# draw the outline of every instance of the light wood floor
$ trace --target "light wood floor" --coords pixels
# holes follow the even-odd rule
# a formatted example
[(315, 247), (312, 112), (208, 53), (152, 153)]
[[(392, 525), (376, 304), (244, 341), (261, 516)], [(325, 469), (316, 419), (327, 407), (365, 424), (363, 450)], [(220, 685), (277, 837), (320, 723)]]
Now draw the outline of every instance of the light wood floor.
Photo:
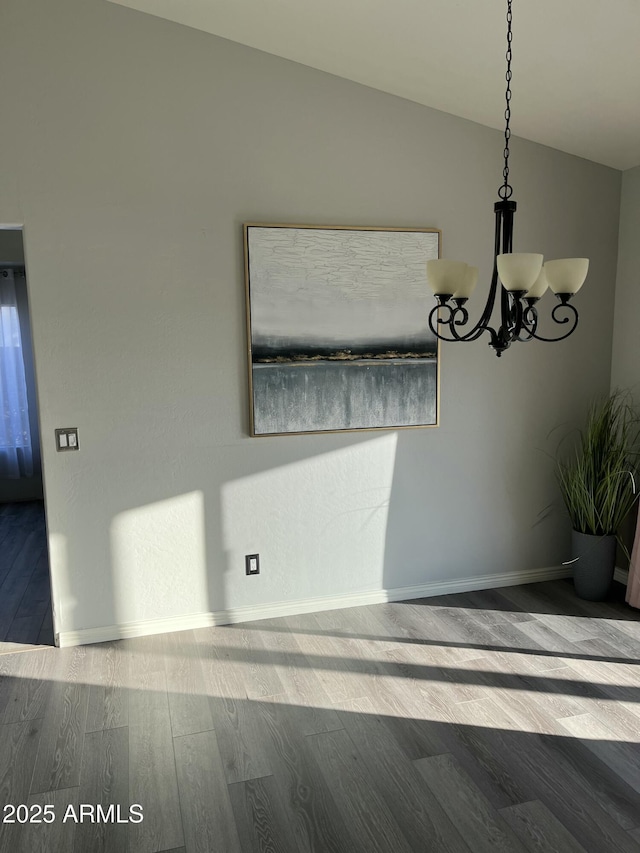
[[(2, 803), (54, 806), (53, 824), (3, 825), (0, 851), (58, 851), (82, 853), (145, 851), (376, 853), (575, 853), (640, 852), (640, 615), (620, 603), (588, 604), (575, 600), (570, 583), (559, 582), (323, 613), (69, 649), (34, 650), (0, 657), (0, 786)], [(68, 806), (120, 804), (123, 820), (133, 802), (144, 807), (142, 823), (99, 824), (62, 819)]]
[(24, 649), (25, 645), (53, 645), (53, 637), (48, 556), (46, 542), (44, 506), (42, 500), (22, 503), (0, 504), (0, 654)]

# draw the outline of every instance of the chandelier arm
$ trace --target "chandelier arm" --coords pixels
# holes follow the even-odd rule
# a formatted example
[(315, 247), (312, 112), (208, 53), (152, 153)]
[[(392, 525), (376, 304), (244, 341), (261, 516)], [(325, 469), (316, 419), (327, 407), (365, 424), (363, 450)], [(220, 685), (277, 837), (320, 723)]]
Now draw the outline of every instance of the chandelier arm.
[[(537, 311), (533, 305), (528, 305), (523, 311), (523, 315), (522, 328), (517, 340), (521, 342), (526, 342), (532, 340), (537, 327), (537, 322), (538, 318)], [(522, 336), (524, 332), (526, 336)]]
[[(512, 340), (505, 340), (504, 330), (505, 326), (505, 299), (508, 311), (508, 294), (499, 283), (497, 267), (497, 256), (503, 248), (511, 250), (513, 230), (513, 215), (516, 208), (516, 202), (503, 200), (494, 204), (495, 218), (494, 247), (494, 263), (489, 293), (482, 314), (474, 326), (464, 334), (460, 334), (454, 327), (453, 315), (457, 312), (448, 305), (436, 306), (429, 315), (429, 325), (432, 332), (442, 340), (449, 342), (453, 341), (472, 342), (477, 341), (486, 330), (491, 339), (490, 344), (496, 351), (505, 349)], [(494, 309), (499, 285), (501, 289), (501, 298), (503, 305), (503, 323), (501, 329), (497, 331), (488, 325)], [(439, 307), (446, 307), (450, 313), (448, 318), (444, 320), (438, 317), (438, 324), (448, 326), (452, 337), (448, 338), (440, 334), (435, 326), (433, 321)]]
[[(464, 325), (468, 320), (468, 313), (464, 307), (460, 306), (453, 308), (449, 304), (437, 305), (430, 311), (428, 319), (429, 327), (433, 334), (439, 339), (446, 342), (466, 342), (470, 340), (476, 340), (486, 330), (494, 339), (496, 334), (494, 330), (490, 327), (474, 328), (475, 335), (474, 339), (470, 337), (471, 332), (461, 335), (455, 327), (460, 325)], [(437, 317), (437, 324), (447, 326), (452, 337), (447, 337), (440, 332), (434, 322)], [(438, 316), (440, 308), (445, 308), (449, 313), (448, 319), (443, 319)], [(455, 318), (460, 312), (463, 315), (458, 319)]]
[[(456, 334), (456, 340), (467, 342), (472, 342), (479, 339), (485, 331), (491, 335), (492, 339), (496, 337), (496, 333), (494, 329), (487, 324), (491, 316), (494, 300), (491, 290), (482, 315), (475, 325), (469, 331), (462, 335)], [(496, 277), (497, 280), (497, 272)]]
[(514, 310), (514, 322), (512, 330), (512, 340), (518, 339), (524, 327), (524, 316), (525, 314), (523, 302), (517, 295), (511, 293), (511, 298)]
[[(455, 342), (464, 339), (458, 333), (454, 326), (462, 325), (468, 321), (468, 312), (461, 306), (452, 306), (445, 303), (436, 305), (430, 312), (428, 319), (430, 329), (435, 336), (441, 340), (449, 342)], [(447, 326), (452, 336), (448, 338), (438, 330), (438, 326)], [(439, 314), (441, 309), (446, 310), (448, 315), (445, 319), (441, 318)], [(459, 318), (456, 316), (460, 314)]]
[[(463, 326), (468, 322), (469, 318), (468, 312), (464, 306), (458, 306), (457, 310), (454, 310), (452, 316), (452, 328), (455, 326)], [(460, 315), (459, 319), (456, 319), (457, 315)]]
[[(554, 338), (550, 338), (533, 333), (532, 337), (543, 342), (555, 342), (563, 340), (570, 336), (576, 328), (578, 324), (579, 317), (577, 309), (570, 303), (564, 301), (557, 304), (554, 308), (551, 314), (552, 319), (559, 325), (564, 325), (571, 322), (569, 330), (564, 334)], [(558, 319), (557, 314), (561, 309), (567, 309), (572, 316), (562, 318)]]
[(492, 275), (489, 293), (486, 303), (481, 316), (475, 326), (469, 333), (469, 340), (477, 340), (485, 329), (490, 330), (488, 323), (492, 315), (496, 297), (498, 285), (498, 279), (497, 264), (494, 259), (494, 267)]
[(523, 319), (525, 326), (529, 327), (533, 327), (534, 331), (537, 324), (538, 316), (536, 307), (532, 304), (528, 305), (524, 312)]
[(492, 337), (492, 338), (496, 336), (495, 330), (483, 322), (483, 317), (476, 323), (474, 327), (463, 335), (456, 334), (456, 339), (465, 342), (472, 342), (479, 339), (485, 331), (489, 333)]
[(491, 345), (494, 346), (498, 338), (498, 333), (488, 325), (494, 308), (498, 285), (497, 257), (501, 249), (501, 235), (503, 241), (511, 241), (513, 225), (513, 212), (509, 210), (510, 216), (504, 216), (512, 204), (515, 210), (515, 202), (506, 205), (504, 201), (496, 203), (494, 207), (495, 213), (494, 252), (494, 263), (489, 294), (482, 313), (476, 324), (464, 335), (457, 338), (466, 342), (472, 342), (480, 338), (485, 330), (490, 334), (492, 341)]
[[(438, 339), (448, 342), (456, 342), (456, 337), (449, 338), (439, 332), (438, 325), (447, 325), (451, 331), (453, 320), (453, 316), (455, 311), (450, 305), (444, 304), (436, 304), (429, 313), (428, 318), (428, 324), (431, 331)], [(440, 309), (446, 309), (449, 314), (448, 319), (442, 319), (439, 315)]]
[(501, 291), (501, 325), (500, 332), (505, 343), (510, 343), (513, 339), (513, 334), (517, 324), (517, 317), (516, 308), (510, 295), (502, 286)]

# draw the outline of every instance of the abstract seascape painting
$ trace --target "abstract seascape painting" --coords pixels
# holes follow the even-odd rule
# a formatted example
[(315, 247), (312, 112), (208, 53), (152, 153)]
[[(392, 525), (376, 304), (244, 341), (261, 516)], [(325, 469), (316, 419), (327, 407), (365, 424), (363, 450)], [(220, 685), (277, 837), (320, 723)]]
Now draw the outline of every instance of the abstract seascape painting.
[(434, 300), (426, 282), (426, 260), (439, 258), (440, 231), (427, 228), (403, 229), (244, 224), (251, 415), (251, 436), (367, 429), (387, 429), (438, 425), (439, 344), (428, 328), (427, 316)]

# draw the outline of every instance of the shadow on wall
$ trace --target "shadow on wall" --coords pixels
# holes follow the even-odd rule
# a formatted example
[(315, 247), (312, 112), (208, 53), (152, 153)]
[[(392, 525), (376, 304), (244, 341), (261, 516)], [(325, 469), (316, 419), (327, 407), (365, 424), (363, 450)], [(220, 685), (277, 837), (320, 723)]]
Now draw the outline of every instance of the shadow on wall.
[[(355, 603), (348, 596), (415, 587), (416, 595), (427, 585), (556, 566), (561, 558), (569, 529), (559, 514), (536, 527), (536, 511), (553, 501), (552, 462), (536, 444), (549, 422), (561, 417), (555, 398), (548, 410), (543, 409), (544, 387), (534, 388), (523, 406), (511, 414), (509, 395), (487, 401), (480, 363), (470, 395), (448, 399), (447, 426), (431, 429), (257, 438), (218, 448), (196, 473), (192, 456), (165, 448), (163, 460), (154, 448), (153, 434), (138, 457), (127, 453), (126, 430), (107, 429), (94, 439), (96, 447), (83, 446), (97, 463), (110, 466), (110, 491), (98, 502), (92, 477), (78, 477), (73, 499), (74, 527), (86, 531), (81, 541), (65, 542), (67, 572), (57, 569), (59, 631), (65, 632), (156, 620), (155, 631), (179, 627), (180, 616), (234, 611), (237, 619), (264, 618), (272, 604), (289, 605), (292, 613), (300, 601), (310, 610)], [(245, 576), (245, 555), (259, 553), (261, 570), (257, 577)], [(513, 365), (499, 365), (517, 382), (522, 368), (516, 352)], [(97, 563), (105, 570), (91, 574), (82, 570)], [(465, 412), (472, 406), (473, 423)]]
[[(296, 613), (296, 602), (381, 590), (383, 584), (388, 515), (394, 471), (397, 435), (393, 432), (362, 441), (348, 436), (349, 446), (290, 461), (292, 444), (278, 439), (260, 439), (260, 448), (227, 448), (227, 456), (214, 468), (219, 481), (202, 487), (176, 467), (166, 474), (175, 493), (150, 500), (149, 461), (126, 459), (126, 469), (116, 473), (131, 500), (140, 502), (126, 508), (117, 504), (103, 507), (103, 515), (96, 511), (95, 495), (75, 495), (74, 519), (86, 532), (81, 541), (71, 541), (56, 532), (51, 534), (59, 632), (66, 633), (95, 628), (122, 626), (134, 633), (146, 621), (153, 632), (180, 628), (179, 617), (241, 610), (241, 618), (260, 618), (270, 604), (291, 603), (291, 611)], [(256, 577), (245, 576), (245, 554), (260, 553), (261, 573)], [(83, 574), (80, 568), (104, 558), (108, 554), (109, 571), (100, 576)], [(254, 471), (264, 459), (263, 443), (272, 441), (272, 461), (287, 460), (267, 470)], [(233, 473), (248, 469), (251, 473), (233, 478)], [(304, 436), (295, 449), (304, 449)]]
[[(157, 486), (163, 475), (149, 476), (154, 464), (148, 459), (119, 459), (122, 470), (114, 472), (131, 504), (124, 508), (119, 500), (96, 511), (95, 495), (76, 495), (76, 520), (86, 532), (81, 542), (71, 542), (52, 534), (60, 632), (123, 626), (132, 633), (181, 629), (180, 617), (214, 615), (222, 622), (227, 614), (239, 621), (268, 617), (273, 604), (298, 612), (363, 602), (348, 597), (414, 587), (420, 596), (420, 586), (543, 566), (533, 545), (526, 557), (512, 551), (513, 514), (528, 512), (532, 501), (524, 496), (515, 508), (505, 489), (506, 517), (467, 487), (467, 477), (484, 482), (483, 468), (464, 467), (474, 457), (469, 447), (453, 466), (439, 449), (443, 439), (436, 430), (381, 433), (364, 440), (356, 434), (337, 438), (350, 444), (309, 457), (302, 454), (308, 437), (270, 438), (230, 447), (211, 469), (211, 482), (187, 476), (178, 464), (165, 474), (174, 494)], [(109, 569), (98, 578), (82, 574), (81, 567), (103, 559), (107, 555)], [(261, 572), (256, 578), (245, 575), (245, 555), (259, 553)], [(314, 438), (330, 448), (336, 436)], [(265, 444), (272, 467), (264, 470)], [(531, 524), (531, 538), (544, 539)]]
[[(222, 531), (228, 574), (227, 605), (232, 608), (280, 601), (289, 602), (378, 590), (382, 588), (389, 509), (395, 465), (397, 433), (387, 433), (344, 447), (227, 482), (221, 488)], [(268, 573), (244, 583), (244, 554), (260, 553)]]
[[(151, 449), (136, 457), (126, 454), (121, 435), (105, 432), (96, 450), (82, 446), (111, 467), (109, 494), (98, 504), (91, 477), (78, 478), (72, 506), (67, 508), (85, 534), (80, 541), (51, 540), (55, 551), (66, 554), (54, 560), (59, 632), (63, 633), (125, 625), (133, 632), (178, 630), (181, 617), (231, 614), (238, 621), (272, 616), (271, 605), (287, 607), (291, 613), (362, 603), (349, 597), (406, 589), (409, 597), (438, 593), (428, 585), (518, 572), (557, 565), (565, 530), (559, 516), (536, 528), (534, 507), (548, 505), (553, 478), (542, 463), (531, 473), (531, 459), (521, 449), (529, 442), (525, 426), (535, 421), (524, 412), (518, 415), (525, 427), (503, 418), (491, 429), (494, 411), (485, 404), (486, 423), (474, 423), (478, 443), (469, 441), (469, 428), (459, 411), (452, 420), (457, 428), (390, 432), (260, 438), (221, 448), (196, 477), (180, 457), (161, 468)], [(245, 555), (260, 554), (260, 574), (252, 578), (245, 575)], [(461, 449), (451, 458), (451, 442), (457, 432)], [(91, 574), (82, 570), (97, 563), (107, 570)], [(317, 450), (311, 457), (306, 452), (310, 439)], [(495, 483), (494, 471), (503, 471), (503, 479)], [(530, 473), (523, 489), (523, 469)]]
[[(458, 348), (443, 346), (447, 356), (465, 378), (464, 393), (454, 393), (443, 377), (440, 399), (441, 425), (435, 429), (399, 431), (389, 513), (383, 587), (388, 589), (495, 576), (556, 567), (569, 556), (570, 525), (562, 509), (554, 473), (551, 443), (544, 438), (571, 405), (564, 390), (531, 383), (526, 395), (519, 395), (517, 408), (513, 404), (513, 389), (521, 386), (524, 376), (534, 376), (535, 359), (542, 357), (534, 348), (509, 351), (501, 362), (481, 343)], [(499, 387), (486, 371), (497, 370)]]

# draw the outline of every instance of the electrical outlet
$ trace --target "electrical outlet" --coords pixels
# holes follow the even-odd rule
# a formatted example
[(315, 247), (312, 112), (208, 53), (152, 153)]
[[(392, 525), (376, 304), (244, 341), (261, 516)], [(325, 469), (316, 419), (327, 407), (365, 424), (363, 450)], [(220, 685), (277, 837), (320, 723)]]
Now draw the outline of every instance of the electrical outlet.
[(259, 560), (259, 554), (245, 555), (245, 567), (246, 575), (256, 575), (260, 573)]

